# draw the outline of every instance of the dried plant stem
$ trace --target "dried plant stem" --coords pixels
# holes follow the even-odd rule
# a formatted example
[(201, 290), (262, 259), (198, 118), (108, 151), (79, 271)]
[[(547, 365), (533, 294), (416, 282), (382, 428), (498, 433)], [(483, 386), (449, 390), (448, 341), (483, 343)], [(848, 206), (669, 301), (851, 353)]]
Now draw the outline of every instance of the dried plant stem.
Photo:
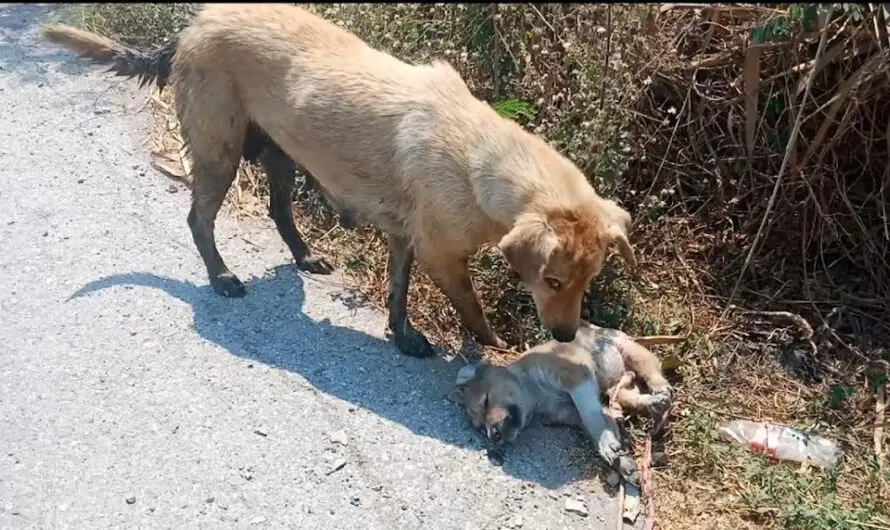
[[(720, 325), (725, 318), (732, 305), (752, 259), (763, 236), (771, 213), (773, 209), (797, 143), (800, 127), (804, 117), (803, 107), (809, 99), (815, 77), (816, 70), (814, 67), (809, 73), (804, 94), (802, 100), (801, 110), (797, 114), (785, 151), (783, 160), (770, 197), (757, 232), (747, 254), (734, 286), (719, 318), (714, 322), (714, 327)], [(831, 13), (827, 13), (814, 62), (818, 64), (824, 51), (830, 26)]]
[(608, 76), (610, 56), (611, 54), (612, 28), (612, 7), (610, 3), (607, 7), (607, 33), (606, 52), (604, 62), (604, 68), (601, 77), (600, 96), (599, 94), (600, 104), (600, 109), (603, 110), (605, 103), (605, 94), (606, 80)]

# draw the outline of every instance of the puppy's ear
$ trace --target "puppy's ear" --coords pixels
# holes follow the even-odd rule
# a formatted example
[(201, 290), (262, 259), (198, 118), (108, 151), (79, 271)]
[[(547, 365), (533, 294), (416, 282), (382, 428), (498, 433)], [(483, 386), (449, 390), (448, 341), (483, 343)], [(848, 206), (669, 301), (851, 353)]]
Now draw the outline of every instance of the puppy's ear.
[(546, 265), (557, 244), (557, 239), (551, 228), (542, 217), (535, 215), (527, 215), (519, 218), (511, 230), (498, 242), (498, 247), (504, 255), (509, 264), (518, 272), (524, 281), (531, 282), (537, 280), (541, 271)]
[(459, 404), (464, 404), (463, 392), (467, 385), (477, 374), (479, 366), (478, 364), (469, 364), (462, 367), (457, 374), (455, 382), (455, 386), (446, 396), (449, 401)]
[(463, 386), (476, 376), (478, 368), (478, 364), (469, 364), (462, 367), (459, 371), (456, 377), (455, 386)]
[(605, 215), (606, 223), (605, 231), (607, 240), (616, 245), (623, 260), (631, 269), (636, 268), (637, 264), (634, 251), (629, 241), (629, 233), (631, 226), (631, 216), (625, 209), (619, 206), (614, 201), (607, 199), (603, 199), (601, 205)]

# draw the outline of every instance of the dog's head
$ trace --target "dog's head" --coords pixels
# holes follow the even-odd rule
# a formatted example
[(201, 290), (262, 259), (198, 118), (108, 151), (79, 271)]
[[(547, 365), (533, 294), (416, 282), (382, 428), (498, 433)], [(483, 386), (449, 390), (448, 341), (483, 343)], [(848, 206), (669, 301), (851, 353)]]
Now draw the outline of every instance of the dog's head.
[(504, 368), (480, 363), (467, 365), (458, 372), (452, 398), (464, 405), (474, 428), (481, 430), (492, 444), (499, 446), (513, 441), (525, 425), (526, 419), (522, 404), (522, 391), (518, 380)]
[(534, 298), (539, 318), (557, 341), (568, 342), (573, 340), (580, 321), (581, 301), (589, 283), (600, 271), (610, 248), (616, 245), (626, 264), (635, 268), (636, 260), (628, 236), (631, 220), (630, 214), (613, 201), (597, 197), (588, 204), (574, 208), (524, 213), (518, 218), (511, 231), (502, 238), (498, 246), (511, 266), (517, 271)]

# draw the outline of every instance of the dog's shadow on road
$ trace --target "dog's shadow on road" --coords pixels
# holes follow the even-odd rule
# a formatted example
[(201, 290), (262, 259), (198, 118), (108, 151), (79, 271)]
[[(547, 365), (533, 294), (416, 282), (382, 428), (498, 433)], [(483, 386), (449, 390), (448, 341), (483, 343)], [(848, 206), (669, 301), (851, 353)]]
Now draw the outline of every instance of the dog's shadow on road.
[[(399, 423), (418, 435), (427, 436), (470, 450), (486, 451), (482, 435), (472, 429), (463, 409), (446, 399), (462, 361), (448, 363), (441, 358), (417, 359), (402, 355), (390, 342), (347, 327), (332, 324), (326, 319), (314, 321), (302, 312), (304, 300), (303, 280), (291, 266), (281, 265), (263, 277), (247, 281), (248, 295), (238, 299), (223, 298), (207, 287), (146, 273), (115, 275), (91, 282), (72, 295), (72, 299), (115, 287), (131, 289), (134, 298), (139, 296), (137, 286), (158, 289), (190, 305), (194, 315), (194, 329), (204, 339), (217, 344), (236, 356), (299, 374), (318, 390), (366, 409), (388, 420)], [(528, 429), (509, 450), (503, 470), (512, 476), (553, 489), (597, 474), (599, 469), (594, 459), (591, 443), (578, 431), (548, 427)]]

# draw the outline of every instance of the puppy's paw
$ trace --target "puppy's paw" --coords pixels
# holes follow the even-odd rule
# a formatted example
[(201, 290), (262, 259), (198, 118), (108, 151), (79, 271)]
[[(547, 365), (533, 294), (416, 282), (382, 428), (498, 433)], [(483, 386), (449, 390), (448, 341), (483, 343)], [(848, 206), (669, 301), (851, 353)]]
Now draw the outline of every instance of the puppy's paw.
[(630, 452), (622, 447), (622, 445), (615, 431), (608, 429), (603, 431), (598, 444), (598, 449), (601, 456), (613, 469), (616, 469), (624, 480), (635, 485), (639, 485), (639, 474), (635, 460)]
[(426, 337), (409, 326), (405, 332), (397, 334), (393, 333), (392, 337), (393, 341), (402, 354), (413, 357), (422, 358), (426, 358), (434, 356), (435, 352)]
[(617, 464), (621, 450), (621, 444), (615, 432), (610, 429), (606, 429), (601, 434), (597, 444), (597, 448), (600, 455), (610, 466), (614, 466)]
[(670, 391), (662, 391), (648, 395), (645, 405), (645, 410), (650, 417), (658, 419), (663, 417), (670, 409), (672, 404), (672, 397)]
[(630, 452), (623, 452), (619, 457), (617, 468), (620, 475), (626, 482), (636, 486), (640, 486), (640, 477), (636, 462), (633, 456)]
[(226, 272), (210, 280), (213, 290), (218, 294), (227, 297), (232, 297), (234, 298), (246, 296), (246, 288), (242, 282), (231, 272)]
[(299, 270), (313, 274), (327, 275), (333, 272), (334, 268), (324, 257), (307, 257), (295, 263)]

